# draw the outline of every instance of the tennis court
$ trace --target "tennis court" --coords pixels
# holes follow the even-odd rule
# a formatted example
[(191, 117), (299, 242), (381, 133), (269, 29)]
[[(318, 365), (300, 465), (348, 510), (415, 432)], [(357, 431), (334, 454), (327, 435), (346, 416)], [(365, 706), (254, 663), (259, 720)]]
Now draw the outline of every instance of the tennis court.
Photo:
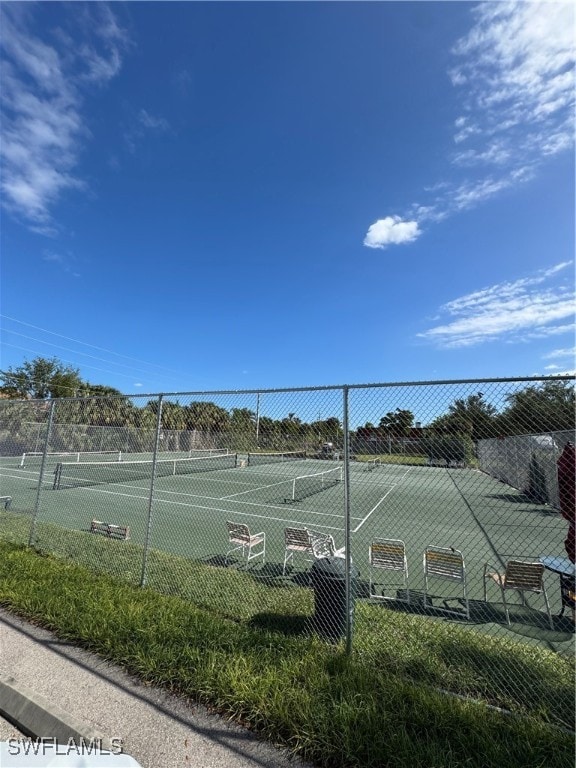
[[(131, 542), (144, 546), (147, 538), (151, 547), (188, 558), (217, 563), (229, 548), (226, 521), (247, 523), (252, 533), (265, 532), (267, 569), (283, 564), (285, 527), (301, 527), (332, 534), (338, 547), (344, 546), (345, 495), (342, 462), (307, 458), (301, 453), (273, 459), (221, 451), (198, 454), (161, 454), (157, 462), (153, 498), (150, 506), (150, 454), (101, 455), (97, 457), (58, 455), (47, 457), (43, 487), (40, 495), (38, 520), (78, 531), (88, 531), (92, 518), (129, 527)], [(541, 554), (562, 555), (566, 523), (550, 506), (530, 503), (520, 492), (474, 469), (350, 462), (350, 519), (352, 559), (365, 579), (368, 571), (368, 545), (376, 538), (393, 538), (405, 540), (412, 589), (423, 588), (422, 553), (427, 545), (452, 547), (464, 553), (471, 599), (482, 598), (482, 570), (486, 560), (499, 568), (510, 558), (538, 558)], [(12, 496), (12, 511), (32, 512), (36, 505), (40, 458), (31, 456), (22, 463), (22, 457), (3, 458), (0, 467), (3, 495)], [(560, 612), (559, 590), (552, 576), (549, 590), (553, 611)], [(296, 569), (310, 567), (296, 561)]]

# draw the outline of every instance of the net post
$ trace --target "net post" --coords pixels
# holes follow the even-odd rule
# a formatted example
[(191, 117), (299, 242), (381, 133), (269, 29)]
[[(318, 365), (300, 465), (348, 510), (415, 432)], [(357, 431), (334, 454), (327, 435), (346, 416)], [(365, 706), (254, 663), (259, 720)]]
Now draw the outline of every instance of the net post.
[(155, 439), (152, 462), (150, 490), (148, 502), (148, 510), (146, 532), (143, 553), (140, 586), (145, 587), (147, 580), (147, 559), (151, 532), (152, 522), (153, 501), (155, 481), (156, 466), (162, 428), (162, 417), (163, 395), (159, 395), (158, 402), (158, 408), (156, 428)]
[(37, 518), (39, 513), (43, 481), (47, 455), (52, 429), (56, 400), (52, 399), (50, 403), (50, 407), (47, 427), (41, 464), (36, 497), (33, 517), (29, 534), (28, 546), (32, 546), (34, 542)]
[(349, 474), (350, 466), (349, 414), (349, 386), (343, 386), (343, 421), (344, 443), (344, 499), (345, 545), (345, 590), (346, 612), (346, 624), (345, 629), (346, 645), (345, 654), (350, 657), (352, 653), (352, 635), (353, 629), (352, 622), (353, 598), (351, 584), (351, 541), (350, 518), (350, 478)]
[(53, 490), (56, 490), (60, 489), (61, 483), (62, 466), (62, 462), (58, 462), (55, 469), (54, 473)]

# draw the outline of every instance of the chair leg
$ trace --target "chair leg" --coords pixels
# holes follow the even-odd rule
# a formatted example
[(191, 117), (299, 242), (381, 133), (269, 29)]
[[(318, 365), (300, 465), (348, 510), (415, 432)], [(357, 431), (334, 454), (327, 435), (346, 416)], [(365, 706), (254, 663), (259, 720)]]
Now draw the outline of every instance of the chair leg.
[(505, 611), (508, 627), (511, 624), (510, 619), (509, 610), (506, 598), (505, 591), (502, 587), (501, 590), (503, 601), (505, 607)]
[(464, 582), (463, 587), (464, 601), (465, 605), (466, 617), (469, 621), (470, 617), (470, 612), (468, 596), (467, 595), (466, 582)]
[(551, 630), (554, 630), (554, 626), (550, 608), (549, 602), (545, 588), (543, 586), (543, 594), (547, 611), (550, 626)]

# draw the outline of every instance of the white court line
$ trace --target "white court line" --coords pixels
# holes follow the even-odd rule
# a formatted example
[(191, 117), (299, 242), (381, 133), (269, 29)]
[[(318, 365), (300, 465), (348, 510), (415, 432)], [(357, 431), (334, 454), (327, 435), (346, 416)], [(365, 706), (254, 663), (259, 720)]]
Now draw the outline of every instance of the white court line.
[[(301, 526), (305, 524), (300, 520), (293, 520), (280, 517), (272, 517), (269, 515), (261, 515), (245, 512), (193, 504), (178, 501), (157, 499), (156, 501), (160, 503), (186, 507), (193, 509), (222, 512), (228, 515), (239, 515), (280, 522), (295, 524)], [(98, 489), (98, 492), (117, 496), (121, 496), (134, 499), (148, 500), (149, 496), (136, 496), (132, 494), (114, 493), (116, 492)], [(330, 530), (345, 530), (342, 528), (335, 528), (330, 525)], [(341, 515), (330, 515), (327, 513), (320, 513), (324, 515), (341, 517)], [(312, 511), (307, 510), (312, 514), (317, 514)], [(327, 528), (329, 526), (322, 526)]]
[(288, 482), (291, 482), (290, 478), (282, 481), (277, 482), (267, 485), (263, 486), (259, 486), (253, 487), (245, 491), (217, 498), (219, 500), (233, 499), (236, 496), (244, 495), (253, 491), (259, 491), (275, 487), (279, 485), (284, 485)]
[[(33, 473), (33, 476), (31, 477), (24, 475), (13, 475), (5, 474), (0, 472), (0, 478), (5, 478), (21, 480), (29, 482), (34, 481), (37, 483), (39, 479), (39, 473)], [(46, 476), (46, 472), (44, 477), (43, 482), (52, 485), (54, 481), (52, 478)]]
[[(364, 524), (369, 518), (372, 514), (382, 503), (386, 498), (399, 483), (393, 483), (389, 489), (380, 500), (370, 511), (362, 521), (356, 528), (351, 531), (353, 533), (357, 533), (358, 531)], [(410, 471), (411, 471), (412, 467), (409, 467), (400, 480), (403, 480)]]
[[(169, 500), (158, 498), (158, 494), (185, 496), (189, 498), (219, 501), (224, 500), (228, 497), (213, 497), (202, 494), (194, 494), (187, 492), (154, 488), (155, 499), (160, 502), (169, 503)], [(285, 505), (281, 504), (254, 502), (254, 501), (233, 500), (233, 504), (242, 504), (255, 507), (262, 507), (268, 509), (285, 509)], [(333, 513), (328, 513), (320, 511), (307, 509), (299, 507), (302, 511), (313, 515), (328, 516), (340, 516)], [(144, 490), (139, 486), (122, 485), (121, 487), (130, 488), (135, 488), (139, 490)], [(99, 488), (87, 487), (88, 490), (92, 490), (96, 492), (100, 492)], [(362, 520), (362, 517), (351, 516), (351, 520)], [(251, 490), (259, 490), (253, 487)], [(109, 490), (108, 493), (113, 493)]]
[[(284, 485), (288, 482), (292, 482), (294, 478), (287, 478), (287, 480), (265, 486), (252, 486), (246, 491), (221, 497), (213, 497), (203, 494), (193, 494), (188, 492), (176, 491), (155, 488), (155, 494), (162, 493), (168, 494), (183, 495), (193, 498), (208, 499), (217, 501), (228, 500), (234, 500), (233, 503), (240, 504), (244, 504), (256, 507), (283, 509), (284, 506), (271, 503), (265, 503), (250, 501), (243, 501), (234, 499), (234, 497), (271, 488), (280, 485)], [(301, 510), (315, 515), (336, 516), (332, 513), (328, 513), (312, 510), (306, 510)], [(362, 520), (362, 518), (352, 516), (351, 520)], [(123, 486), (127, 488), (132, 486)]]
[[(295, 478), (287, 477), (285, 480), (264, 486), (251, 486), (248, 490), (227, 496), (221, 497), (213, 497), (202, 494), (193, 494), (189, 492), (181, 491), (176, 491), (155, 487), (154, 492), (156, 500), (165, 503), (171, 503), (170, 500), (158, 499), (156, 494), (163, 494), (182, 495), (190, 498), (207, 499), (217, 501), (232, 499), (236, 496), (243, 495), (249, 493), (256, 492), (291, 482)], [(268, 509), (283, 509), (283, 506), (270, 503), (264, 503), (249, 501), (234, 500), (235, 504), (244, 504), (256, 507), (264, 507)], [(130, 494), (122, 494), (104, 490), (91, 486), (85, 486), (88, 490), (101, 493), (106, 493), (134, 498), (149, 498)], [(312, 515), (334, 517), (340, 517), (340, 515), (313, 510), (302, 509), (303, 513), (308, 513)], [(142, 491), (143, 486), (134, 486), (123, 484), (115, 484), (125, 488), (132, 488)], [(351, 520), (362, 520), (362, 518), (352, 516)], [(60, 490), (74, 490), (74, 488), (67, 488), (65, 487)], [(230, 480), (218, 480), (218, 482), (230, 482)], [(234, 510), (229, 510), (232, 514)]]
[(352, 533), (357, 533), (359, 530), (369, 518), (372, 514), (382, 503), (391, 492), (395, 488), (396, 484), (393, 484), (380, 500), (370, 511), (366, 516), (355, 529), (352, 530)]

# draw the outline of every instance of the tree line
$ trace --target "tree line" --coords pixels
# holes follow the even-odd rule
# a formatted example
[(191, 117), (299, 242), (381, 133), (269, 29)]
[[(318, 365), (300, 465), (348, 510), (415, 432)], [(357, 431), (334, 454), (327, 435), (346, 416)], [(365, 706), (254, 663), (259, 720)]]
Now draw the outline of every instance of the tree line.
[[(453, 401), (445, 412), (423, 427), (416, 426), (414, 413), (404, 407), (387, 412), (376, 424), (368, 422), (353, 433), (357, 439), (398, 440), (421, 435), (424, 429), (428, 434), (462, 435), (475, 440), (490, 437), (546, 432), (574, 429), (575, 395), (573, 383), (560, 380), (548, 380), (530, 384), (505, 396), (503, 409), (499, 410), (479, 392)], [(39, 421), (43, 418), (42, 401), (67, 398), (58, 406), (58, 421), (79, 424), (153, 429), (156, 422), (158, 400), (151, 400), (143, 407), (136, 406), (132, 400), (113, 387), (84, 381), (77, 370), (56, 359), (38, 357), (15, 368), (0, 371), (0, 397), (11, 400), (38, 400)], [(198, 401), (184, 405), (171, 401), (163, 401), (161, 426), (165, 430), (215, 432), (254, 435), (264, 443), (272, 445), (291, 440), (340, 442), (343, 435), (341, 422), (336, 416), (305, 423), (293, 412), (280, 419), (273, 419), (246, 408), (232, 408), (228, 410), (212, 402)], [(8, 429), (22, 419), (25, 411), (14, 403), (13, 409), (3, 407), (3, 428)]]
[[(446, 412), (430, 421), (424, 430), (441, 434), (470, 436), (475, 440), (493, 437), (526, 434), (533, 434), (575, 429), (575, 390), (572, 382), (548, 380), (543, 382), (529, 385), (504, 397), (505, 406), (499, 411), (494, 405), (487, 401), (481, 392), (455, 399)], [(397, 439), (418, 435), (418, 430), (415, 426), (414, 414), (409, 410), (398, 408), (394, 411), (386, 413), (380, 420), (378, 426), (368, 423), (356, 431), (360, 435)]]

